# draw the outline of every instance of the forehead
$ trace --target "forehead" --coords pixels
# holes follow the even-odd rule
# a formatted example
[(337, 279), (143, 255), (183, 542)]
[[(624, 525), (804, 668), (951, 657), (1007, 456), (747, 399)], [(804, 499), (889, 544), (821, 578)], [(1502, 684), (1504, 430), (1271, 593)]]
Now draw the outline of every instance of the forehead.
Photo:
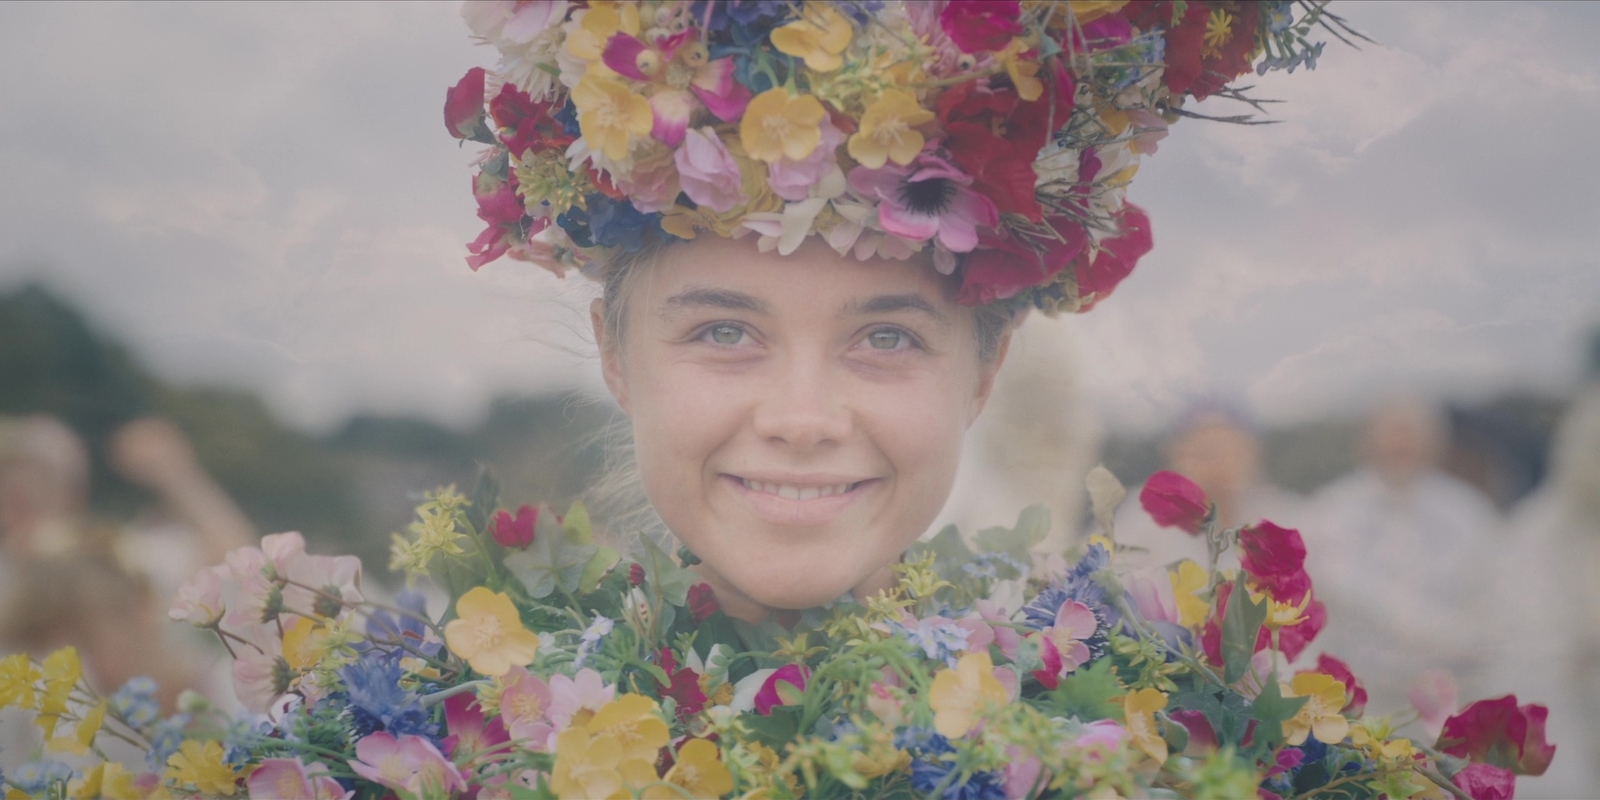
[(922, 311), (949, 324), (967, 316), (955, 301), (951, 280), (937, 273), (924, 257), (902, 260), (874, 258), (863, 261), (850, 256), (840, 256), (823, 242), (812, 240), (788, 256), (758, 251), (753, 240), (705, 238), (666, 247), (630, 287), (629, 300), (636, 311), (669, 312), (675, 307), (717, 305), (759, 313), (782, 313), (800, 311), (836, 313), (850, 311), (866, 313), (902, 310)]

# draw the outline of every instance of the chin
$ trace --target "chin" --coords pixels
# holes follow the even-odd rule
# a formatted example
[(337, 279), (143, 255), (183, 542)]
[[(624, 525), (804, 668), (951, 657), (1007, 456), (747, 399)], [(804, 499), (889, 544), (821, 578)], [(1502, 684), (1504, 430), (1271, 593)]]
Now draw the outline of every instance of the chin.
[[(757, 603), (772, 609), (800, 610), (824, 605), (849, 592), (865, 579), (858, 576), (826, 569), (814, 569), (805, 564), (786, 559), (764, 564), (758, 567), (736, 570), (727, 578), (738, 590)], [(837, 554), (830, 561), (838, 561)]]

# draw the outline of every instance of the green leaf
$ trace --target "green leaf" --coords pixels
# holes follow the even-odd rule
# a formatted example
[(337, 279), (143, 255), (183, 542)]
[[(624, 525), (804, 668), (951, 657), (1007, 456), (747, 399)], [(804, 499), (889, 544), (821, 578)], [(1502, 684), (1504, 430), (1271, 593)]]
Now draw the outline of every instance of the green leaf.
[(668, 554), (648, 538), (641, 538), (641, 556), (638, 560), (645, 570), (646, 584), (661, 595), (668, 604), (683, 606), (687, 601), (687, 591), (697, 580), (697, 575), (692, 571), (679, 566)]
[(1253, 737), (1256, 744), (1268, 747), (1274, 746), (1284, 739), (1282, 723), (1294, 717), (1309, 699), (1304, 697), (1283, 698), (1276, 672), (1267, 679), (1261, 692), (1249, 706), (1251, 714), (1258, 722)]
[(557, 589), (570, 594), (577, 590), (589, 564), (600, 549), (592, 544), (573, 543), (546, 515), (541, 515), (536, 530), (534, 541), (526, 550), (506, 556), (504, 566), (522, 582), (531, 598), (540, 599), (549, 596)]
[(741, 715), (740, 720), (751, 732), (755, 739), (781, 753), (788, 744), (795, 738), (799, 731), (803, 707), (799, 706), (779, 706), (771, 709), (769, 715), (765, 716), (749, 713)]
[(465, 510), (467, 520), (476, 531), (482, 532), (487, 531), (490, 517), (497, 508), (500, 483), (488, 467), (481, 467), (475, 484), (469, 495), (470, 504)]
[(1219, 744), (1224, 746), (1240, 744), (1248, 728), (1252, 716), (1242, 697), (1229, 691), (1221, 698), (1213, 691), (1183, 691), (1171, 696), (1168, 707), (1197, 710), (1204, 714), (1217, 735)]
[(925, 557), (930, 552), (935, 556), (934, 569), (942, 579), (953, 582), (960, 579), (962, 566), (975, 560), (975, 556), (969, 548), (955, 525), (948, 525), (930, 540), (916, 543), (908, 551), (906, 560), (914, 560)]
[(594, 591), (607, 573), (621, 558), (621, 553), (612, 548), (601, 546), (596, 546), (596, 551), (586, 564), (580, 578), (578, 590), (579, 594), (587, 594)]
[(1122, 712), (1121, 704), (1112, 700), (1127, 693), (1127, 689), (1112, 671), (1111, 658), (1101, 658), (1087, 669), (1081, 669), (1063, 678), (1058, 686), (1048, 695), (1055, 711), (1062, 716), (1073, 716), (1085, 721), (1104, 719), (1120, 719)]
[(569, 508), (562, 520), (562, 528), (569, 541), (578, 544), (593, 544), (592, 537), (592, 524), (586, 509), (581, 502), (575, 501)]
[(975, 534), (974, 541), (980, 551), (1005, 553), (1024, 563), (1030, 559), (1029, 550), (1044, 539), (1050, 528), (1049, 512), (1043, 504), (1034, 504), (1022, 509), (1013, 528), (995, 527), (984, 529)]
[(1225, 609), (1221, 633), (1221, 647), (1224, 663), (1224, 681), (1231, 684), (1242, 678), (1248, 671), (1260, 630), (1267, 616), (1268, 602), (1265, 598), (1259, 601), (1251, 600), (1245, 582), (1245, 574), (1241, 571), (1235, 581)]

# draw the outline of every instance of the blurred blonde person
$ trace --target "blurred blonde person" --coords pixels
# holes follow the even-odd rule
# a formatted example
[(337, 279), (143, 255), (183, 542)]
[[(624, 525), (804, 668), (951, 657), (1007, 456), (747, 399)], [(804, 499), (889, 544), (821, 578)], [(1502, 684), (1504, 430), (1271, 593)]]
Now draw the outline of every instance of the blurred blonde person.
[(1561, 749), (1545, 776), (1518, 780), (1519, 798), (1600, 797), (1600, 385), (1594, 385), (1572, 405), (1557, 432), (1549, 477), (1543, 485), (1513, 511), (1510, 527), (1511, 558), (1505, 563), (1501, 577), (1503, 610), (1499, 627), (1507, 636), (1495, 650), (1497, 662), (1493, 680), (1524, 701), (1548, 704), (1547, 738)]
[(1363, 466), (1323, 488), (1314, 498), (1303, 532), (1308, 549), (1307, 565), (1317, 596), (1326, 603), (1330, 622), (1314, 646), (1349, 663), (1368, 688), (1373, 710), (1382, 714), (1407, 708), (1406, 690), (1417, 676), (1430, 668), (1446, 669), (1460, 682), (1462, 698), (1480, 697), (1490, 659), (1487, 648), (1498, 633), (1487, 621), (1492, 602), (1492, 569), (1502, 552), (1498, 512), (1481, 492), (1438, 468), (1448, 438), (1446, 423), (1438, 408), (1411, 397), (1384, 402), (1369, 416), (1362, 439)]
[[(1269, 483), (1262, 474), (1263, 448), (1258, 435), (1241, 414), (1219, 405), (1198, 406), (1185, 414), (1168, 436), (1163, 449), (1166, 468), (1184, 475), (1202, 488), (1217, 508), (1220, 525), (1225, 529), (1269, 520), (1284, 527), (1297, 527), (1304, 503), (1299, 496)], [(1207, 563), (1204, 541), (1169, 528), (1158, 528), (1137, 502), (1138, 491), (1130, 491), (1129, 498), (1121, 507), (1115, 522), (1117, 543), (1143, 549), (1126, 554), (1128, 562), (1149, 568), (1188, 558), (1200, 564)]]

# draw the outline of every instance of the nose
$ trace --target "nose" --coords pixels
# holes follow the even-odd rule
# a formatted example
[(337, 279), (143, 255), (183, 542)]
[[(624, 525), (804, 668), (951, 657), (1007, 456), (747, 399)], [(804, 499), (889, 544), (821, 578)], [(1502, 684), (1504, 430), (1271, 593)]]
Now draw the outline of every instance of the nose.
[(853, 420), (839, 378), (824, 356), (794, 354), (778, 364), (778, 369), (762, 387), (762, 394), (753, 416), (754, 432), (765, 441), (804, 451), (836, 445), (846, 440), (853, 431)]

